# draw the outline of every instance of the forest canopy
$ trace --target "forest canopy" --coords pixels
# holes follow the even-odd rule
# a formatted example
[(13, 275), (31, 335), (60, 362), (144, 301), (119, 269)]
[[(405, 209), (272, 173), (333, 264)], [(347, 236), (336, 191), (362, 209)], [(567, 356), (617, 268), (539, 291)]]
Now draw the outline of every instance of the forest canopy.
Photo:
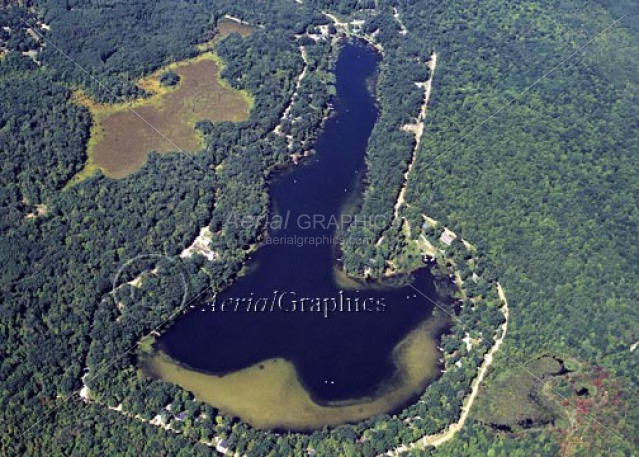
[[(463, 321), (487, 335), (501, 320), (494, 284), (498, 278), (510, 301), (509, 334), (479, 394), (483, 398), (455, 439), (442, 446), (411, 451), (412, 455), (634, 455), (638, 451), (637, 363), (639, 279), (639, 67), (639, 6), (629, 1), (566, 0), (558, 2), (388, 0), (152, 1), (37, 0), (0, 2), (0, 105), (1, 255), (4, 262), (0, 278), (0, 441), (3, 455), (215, 455), (219, 443), (245, 455), (375, 455), (442, 430), (459, 418), (461, 403), (488, 347), (467, 354), (460, 329), (441, 339), (444, 350), (458, 355), (460, 364), (404, 411), (307, 435), (261, 432), (200, 402), (176, 386), (139, 375), (136, 365), (140, 338), (169, 319), (180, 304), (175, 278), (166, 272), (178, 262), (192, 297), (232, 282), (250, 251), (264, 236), (261, 226), (224, 232), (223, 224), (231, 212), (264, 221), (269, 210), (268, 181), (274, 171), (312, 150), (334, 93), (332, 70), (339, 44), (316, 37), (336, 30), (328, 11), (344, 22), (357, 20), (357, 33), (384, 49), (376, 93), (381, 113), (368, 145), (365, 190), (358, 215), (392, 215), (402, 185), (407, 187), (399, 212), (413, 233), (389, 225), (367, 234), (352, 226), (349, 235), (383, 239), (379, 246), (346, 244), (343, 266), (353, 275), (364, 275), (372, 257), (384, 267), (367, 273), (379, 276), (390, 266), (412, 268), (422, 257), (414, 248), (418, 235), (435, 241), (444, 225), (475, 246), (471, 259), (461, 240), (446, 248), (464, 280), (479, 297), (477, 320)], [(205, 141), (197, 156), (151, 154), (145, 166), (125, 179), (113, 180), (98, 172), (75, 186), (66, 185), (85, 165), (92, 122), (90, 112), (70, 99), (78, 88), (105, 104), (148, 96), (134, 82), (171, 63), (197, 56), (227, 14), (256, 28), (250, 35), (232, 34), (216, 45), (229, 86), (250, 93), (255, 101), (247, 121), (196, 124)], [(416, 119), (424, 96), (418, 84), (429, 79), (428, 62), (435, 50), (438, 62), (420, 145), (414, 156), (415, 138), (401, 127)], [(217, 259), (178, 257), (204, 227), (210, 227)], [(113, 280), (122, 264), (136, 257), (119, 286), (124, 298), (136, 293), (136, 304), (123, 298), (120, 308), (112, 301)], [(507, 413), (494, 386), (503, 386), (510, 399), (524, 398), (521, 409)], [(281, 120), (305, 65), (309, 68), (291, 110), (296, 122)], [(538, 383), (508, 383), (523, 376), (522, 365), (538, 374)], [(560, 359), (566, 369), (558, 376), (541, 361)], [(172, 431), (151, 424), (158, 410)], [(87, 383), (94, 401), (84, 402), (78, 394)], [(142, 287), (133, 291), (127, 281), (143, 276)], [(142, 258), (149, 252), (162, 252), (169, 260)], [(164, 84), (180, 84), (172, 74), (164, 74)], [(440, 223), (429, 228), (424, 215)], [(526, 429), (526, 418), (540, 422)]]

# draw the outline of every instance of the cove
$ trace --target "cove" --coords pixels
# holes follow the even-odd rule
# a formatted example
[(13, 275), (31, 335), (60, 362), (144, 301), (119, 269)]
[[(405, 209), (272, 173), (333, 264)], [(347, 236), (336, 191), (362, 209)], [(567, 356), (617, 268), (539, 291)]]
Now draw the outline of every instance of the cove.
[[(434, 313), (432, 303), (407, 285), (371, 284), (348, 279), (337, 273), (340, 253), (334, 239), (344, 229), (328, 222), (333, 217), (340, 221), (347, 207), (361, 194), (367, 143), (379, 113), (371, 90), (380, 58), (371, 48), (358, 44), (343, 44), (336, 65), (335, 115), (328, 119), (316, 145), (317, 154), (293, 169), (280, 174), (270, 185), (272, 216), (287, 222), (271, 228), (267, 239), (250, 260), (247, 273), (211, 301), (200, 303), (176, 321), (157, 341), (155, 355), (145, 361), (146, 372), (177, 384), (226, 413), (237, 416), (256, 427), (304, 431), (360, 420), (400, 408), (415, 398), (439, 373), (437, 342), (446, 322)], [(435, 279), (425, 267), (407, 279), (418, 289), (436, 301), (443, 302), (449, 300), (437, 294)]]

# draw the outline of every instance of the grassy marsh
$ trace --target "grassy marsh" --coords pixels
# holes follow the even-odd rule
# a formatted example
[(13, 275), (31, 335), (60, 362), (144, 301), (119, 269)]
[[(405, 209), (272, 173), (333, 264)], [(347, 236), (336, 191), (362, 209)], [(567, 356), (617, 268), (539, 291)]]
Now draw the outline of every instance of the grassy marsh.
[[(247, 92), (234, 89), (220, 77), (225, 63), (211, 50), (222, 37), (234, 32), (246, 35), (253, 29), (248, 26), (231, 21), (222, 21), (219, 26), (218, 33), (214, 39), (197, 47), (203, 52), (196, 57), (170, 64), (139, 80), (137, 85), (149, 93), (149, 97), (116, 104), (104, 104), (94, 101), (81, 91), (75, 91), (72, 101), (88, 108), (93, 120), (88, 148), (88, 161), (85, 167), (70, 183), (76, 183), (100, 170), (107, 176), (117, 179), (123, 178), (143, 167), (149, 153), (153, 151), (160, 153), (178, 152), (195, 153), (204, 147), (202, 135), (194, 128), (198, 121), (208, 120), (212, 122), (240, 122), (248, 119), (253, 103), (251, 95)], [(160, 85), (160, 76), (170, 70), (178, 74), (180, 79), (177, 85), (171, 87)]]

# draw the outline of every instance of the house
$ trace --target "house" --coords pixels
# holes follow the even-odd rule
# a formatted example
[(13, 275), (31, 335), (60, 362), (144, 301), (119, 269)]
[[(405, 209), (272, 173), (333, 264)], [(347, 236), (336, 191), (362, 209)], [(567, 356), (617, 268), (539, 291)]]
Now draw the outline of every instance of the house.
[(451, 231), (447, 228), (446, 227), (440, 237), (440, 241), (445, 244), (445, 245), (450, 246), (453, 241), (457, 238), (457, 235), (453, 232)]
[(226, 454), (229, 451), (228, 444), (227, 440), (223, 439), (217, 443), (216, 448), (217, 451), (222, 454)]

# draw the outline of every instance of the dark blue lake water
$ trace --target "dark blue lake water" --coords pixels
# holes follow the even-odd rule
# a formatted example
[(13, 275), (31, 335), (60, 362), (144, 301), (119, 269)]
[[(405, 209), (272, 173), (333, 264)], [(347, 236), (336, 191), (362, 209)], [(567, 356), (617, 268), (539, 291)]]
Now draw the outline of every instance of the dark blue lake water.
[[(379, 56), (371, 48), (347, 43), (341, 51), (336, 67), (337, 96), (334, 101), (335, 115), (327, 121), (316, 146), (317, 155), (275, 178), (270, 187), (272, 210), (270, 237), (248, 262), (249, 272), (216, 298), (215, 307), (201, 303), (177, 321), (160, 339), (159, 348), (180, 363), (200, 371), (221, 374), (244, 368), (269, 358), (284, 357), (295, 364), (302, 382), (317, 403), (359, 398), (374, 393), (380, 385), (391, 378), (396, 369), (392, 356), (393, 348), (413, 329), (431, 316), (433, 305), (408, 286), (377, 288), (364, 286), (346, 290), (335, 282), (334, 269), (341, 254), (334, 244), (326, 241), (337, 233), (330, 217), (338, 221), (347, 203), (357, 199), (362, 190), (361, 178), (365, 172), (365, 155), (368, 139), (379, 114), (371, 89), (379, 63)], [(414, 286), (438, 301), (433, 278), (427, 269), (422, 269), (411, 278)], [(288, 223), (278, 228), (278, 215)], [(345, 308), (350, 300), (350, 312)]]

